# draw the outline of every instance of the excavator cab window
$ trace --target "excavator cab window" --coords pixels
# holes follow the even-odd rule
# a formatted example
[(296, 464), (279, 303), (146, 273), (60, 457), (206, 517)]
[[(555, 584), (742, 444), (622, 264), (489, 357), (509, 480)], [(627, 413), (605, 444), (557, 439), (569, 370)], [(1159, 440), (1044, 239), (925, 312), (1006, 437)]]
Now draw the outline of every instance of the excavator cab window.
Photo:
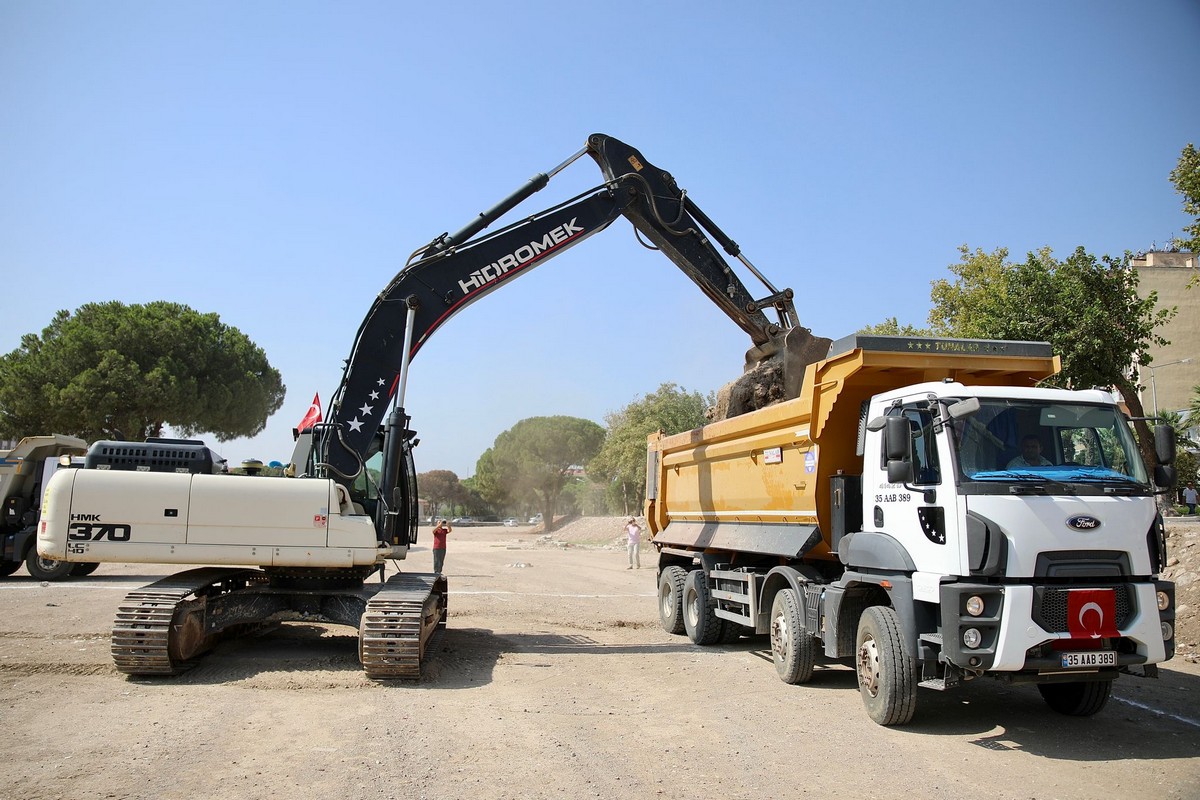
[(361, 507), (366, 514), (374, 517), (379, 495), (379, 482), (381, 478), (383, 457), (382, 452), (377, 452), (365, 461), (365, 467), (355, 479), (350, 488), (350, 494), (352, 502)]

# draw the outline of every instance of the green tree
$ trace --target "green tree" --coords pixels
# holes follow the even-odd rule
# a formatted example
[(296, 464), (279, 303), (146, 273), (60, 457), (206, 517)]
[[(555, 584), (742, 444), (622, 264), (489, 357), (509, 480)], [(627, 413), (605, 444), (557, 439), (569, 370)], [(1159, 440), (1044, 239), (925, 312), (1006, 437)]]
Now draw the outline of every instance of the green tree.
[(856, 332), (864, 335), (897, 336), (928, 337), (933, 335), (930, 328), (919, 328), (910, 324), (899, 325), (897, 317), (893, 316), (878, 324), (865, 326)]
[(1200, 154), (1190, 142), (1184, 148), (1176, 167), (1170, 174), (1170, 179), (1176, 189), (1183, 197), (1183, 210), (1194, 218), (1193, 223), (1182, 228), (1187, 237), (1176, 238), (1175, 244), (1179, 249), (1200, 254)]
[(649, 435), (659, 430), (672, 434), (696, 428), (705, 423), (705, 410), (714, 401), (696, 392), (689, 392), (672, 383), (664, 383), (653, 393), (634, 401), (619, 411), (605, 416), (608, 427), (603, 446), (589, 465), (589, 478), (607, 484), (624, 514), (640, 513), (645, 494), (647, 441)]
[(25, 334), (18, 348), (0, 358), (0, 436), (55, 432), (72, 434), (91, 439), (114, 435), (118, 430), (131, 439), (160, 435), (165, 423), (186, 437), (208, 431), (221, 441), (261, 433), (269, 416), (281, 407), (286, 390), (277, 371), (269, 364), (263, 350), (235, 328), (223, 324), (216, 313), (203, 314), (183, 305), (159, 301), (138, 306), (112, 302), (85, 304), (74, 313), (59, 311), (41, 334)]
[(589, 420), (565, 416), (527, 418), (497, 437), (493, 445), (477, 462), (475, 478), (479, 487), (487, 487), (487, 493), (503, 491), (507, 497), (516, 502), (525, 502), (525, 498), (532, 498), (543, 515), (547, 531), (554, 529), (554, 516), (559, 496), (569, 479), (572, 466), (585, 466), (599, 450), (604, 438), (604, 428)]
[[(1145, 417), (1131, 367), (1149, 365), (1148, 347), (1169, 343), (1156, 331), (1174, 316), (1175, 309), (1158, 309), (1156, 292), (1143, 299), (1137, 294), (1138, 274), (1129, 266), (1129, 253), (1116, 259), (1105, 256), (1099, 259), (1079, 247), (1063, 262), (1056, 259), (1048, 247), (1028, 255), (1023, 263), (1008, 263), (1005, 248), (990, 253), (961, 247), (961, 263), (949, 267), (956, 279), (935, 281), (932, 290), (933, 307), (928, 320), (936, 334), (978, 338), (1048, 341), (1062, 358), (1062, 372), (1046, 383), (1066, 387), (1115, 386), (1135, 418)], [(1146, 422), (1135, 422), (1140, 447), (1148, 465), (1155, 464), (1152, 437)]]
[(510, 508), (521, 501), (511, 495), (512, 486), (500, 469), (495, 463), (493, 449), (489, 448), (481, 455), (477, 461), (475, 473), (469, 480), (473, 489), (483, 499), (495, 508)]
[(432, 516), (439, 517), (449, 512), (442, 512), (443, 507), (447, 507), (452, 510), (455, 504), (464, 502), (467, 493), (456, 473), (448, 470), (432, 470), (418, 475), (417, 483), (421, 497), (429, 503), (429, 512)]

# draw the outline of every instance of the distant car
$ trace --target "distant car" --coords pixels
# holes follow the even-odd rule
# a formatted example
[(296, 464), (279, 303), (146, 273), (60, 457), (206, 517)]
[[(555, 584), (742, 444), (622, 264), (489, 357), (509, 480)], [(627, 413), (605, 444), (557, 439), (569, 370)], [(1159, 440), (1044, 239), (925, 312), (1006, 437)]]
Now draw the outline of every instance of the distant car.
[(451, 524), (458, 525), (465, 525), (463, 526), (471, 525), (475, 523), (474, 519), (470, 517), (460, 517), (458, 518), (454, 518), (451, 522)]
[(503, 524), (508, 527), (516, 527), (520, 524), (518, 520), (510, 517), (503, 520)]
[(543, 514), (539, 513), (529, 519), (528, 524), (533, 525), (541, 524), (543, 521)]

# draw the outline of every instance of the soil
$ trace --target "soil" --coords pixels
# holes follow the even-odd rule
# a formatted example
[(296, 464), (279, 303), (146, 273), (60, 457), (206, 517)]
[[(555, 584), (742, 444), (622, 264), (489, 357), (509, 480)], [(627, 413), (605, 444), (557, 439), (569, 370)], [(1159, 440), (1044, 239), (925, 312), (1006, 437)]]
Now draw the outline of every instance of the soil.
[(1193, 663), (1200, 663), (1200, 516), (1172, 517), (1166, 519), (1168, 565), (1162, 577), (1175, 582), (1176, 600), (1177, 656)]
[[(1195, 576), (1200, 570), (1196, 521), (1168, 522), (1172, 560), (1179, 587), (1181, 655), (1165, 665), (1158, 680), (1121, 677), (1107, 708), (1093, 718), (1066, 718), (1047, 709), (1035, 688), (978, 680), (954, 692), (920, 691), (917, 718), (906, 728), (879, 728), (864, 714), (852, 668), (822, 662), (810, 684), (789, 687), (777, 678), (764, 636), (702, 649), (658, 626), (652, 550), (644, 548), (641, 569), (627, 569), (620, 519), (587, 519), (548, 535), (534, 528), (456, 528), (446, 563), (451, 590), (449, 626), (432, 640), (420, 681), (370, 681), (357, 665), (356, 632), (345, 627), (292, 623), (218, 646), (185, 675), (159, 679), (126, 679), (110, 666), (108, 629), (123, 594), (174, 570), (166, 566), (105, 564), (90, 578), (45, 585), (20, 574), (0, 581), (0, 688), (0, 781), (4, 796), (32, 800), (44, 798), (388, 798), (831, 797), (867, 790), (878, 797), (919, 792), (923, 798), (1087, 798), (1152, 793), (1163, 798), (1200, 798), (1200, 665), (1196, 665)], [(427, 528), (403, 567), (417, 572), (431, 569)]]

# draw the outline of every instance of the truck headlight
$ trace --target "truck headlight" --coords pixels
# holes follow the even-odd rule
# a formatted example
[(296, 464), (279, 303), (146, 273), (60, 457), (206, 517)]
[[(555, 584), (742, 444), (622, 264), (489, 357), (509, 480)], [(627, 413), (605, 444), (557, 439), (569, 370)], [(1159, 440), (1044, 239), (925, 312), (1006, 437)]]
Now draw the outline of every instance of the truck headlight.
[(1162, 636), (1164, 642), (1172, 640), (1174, 634), (1173, 627), (1170, 622), (1162, 621), (1161, 624)]
[(969, 648), (975, 649), (980, 645), (982, 638), (980, 631), (975, 628), (969, 628), (964, 630), (962, 636), (964, 645)]
[(976, 595), (968, 598), (966, 602), (966, 610), (969, 615), (974, 617), (978, 617), (984, 612), (984, 602), (982, 598)]
[(1157, 606), (1160, 611), (1164, 611), (1168, 609), (1170, 605), (1170, 596), (1165, 592), (1160, 591), (1156, 592)]

